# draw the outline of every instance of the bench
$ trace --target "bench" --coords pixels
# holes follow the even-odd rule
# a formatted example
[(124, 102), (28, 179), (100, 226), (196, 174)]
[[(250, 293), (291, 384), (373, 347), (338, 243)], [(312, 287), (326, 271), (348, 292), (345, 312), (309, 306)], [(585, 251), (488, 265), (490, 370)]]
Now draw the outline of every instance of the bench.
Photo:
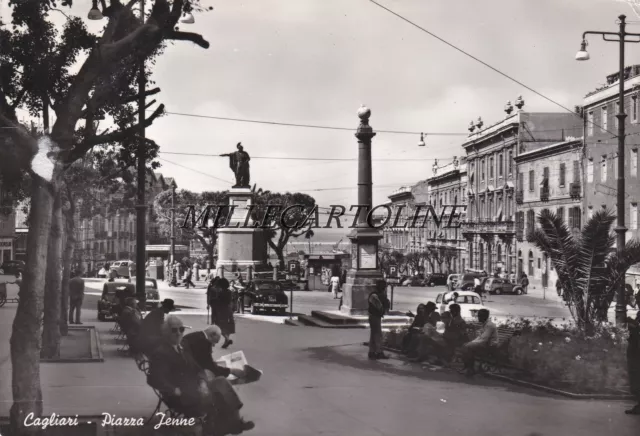
[[(484, 352), (480, 353), (475, 357), (477, 370), (478, 368), (480, 372), (501, 373), (507, 370), (516, 370), (518, 369), (509, 364), (509, 357), (508, 353), (509, 343), (512, 337), (519, 334), (518, 330), (507, 326), (497, 326), (498, 340), (497, 345), (490, 347)], [(472, 322), (468, 324), (468, 330), (471, 338), (476, 337), (481, 327), (480, 322)]]

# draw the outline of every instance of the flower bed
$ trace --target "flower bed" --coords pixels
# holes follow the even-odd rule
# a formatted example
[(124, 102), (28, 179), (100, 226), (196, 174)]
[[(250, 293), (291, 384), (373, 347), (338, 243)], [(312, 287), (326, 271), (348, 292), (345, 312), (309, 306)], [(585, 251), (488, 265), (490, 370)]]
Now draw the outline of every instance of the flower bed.
[[(594, 336), (588, 337), (570, 325), (557, 327), (549, 323), (533, 323), (526, 320), (508, 321), (506, 325), (520, 332), (511, 338), (508, 347), (509, 365), (522, 370), (522, 374), (518, 378), (525, 381), (577, 394), (627, 394), (629, 385), (627, 372), (626, 353), (627, 340), (626, 333), (610, 325), (600, 327)], [(406, 329), (399, 329), (385, 333), (384, 344), (390, 348), (400, 349)]]

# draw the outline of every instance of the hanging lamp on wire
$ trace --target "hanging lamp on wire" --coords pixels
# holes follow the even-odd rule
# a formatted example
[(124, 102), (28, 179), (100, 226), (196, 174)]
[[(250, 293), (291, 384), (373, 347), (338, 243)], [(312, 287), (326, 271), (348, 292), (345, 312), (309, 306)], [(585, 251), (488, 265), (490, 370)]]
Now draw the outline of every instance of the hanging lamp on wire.
[(419, 146), (423, 147), (426, 146), (424, 139), (424, 135), (425, 134), (421, 133), (420, 142), (419, 140), (418, 146)]

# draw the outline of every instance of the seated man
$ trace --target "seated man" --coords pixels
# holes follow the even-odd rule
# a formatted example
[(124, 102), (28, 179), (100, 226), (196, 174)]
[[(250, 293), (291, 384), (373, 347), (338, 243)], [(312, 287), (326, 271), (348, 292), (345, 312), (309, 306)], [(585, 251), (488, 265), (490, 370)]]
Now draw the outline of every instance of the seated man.
[(459, 304), (452, 304), (449, 308), (449, 310), (451, 317), (445, 324), (445, 330), (443, 337), (447, 345), (448, 356), (447, 357), (449, 361), (457, 349), (467, 342), (468, 342), (467, 325), (461, 316), (461, 308)]
[(239, 412), (242, 404), (229, 382), (224, 378), (216, 378), (213, 374), (205, 372), (198, 364), (192, 353), (191, 347), (186, 348), (181, 345), (185, 328), (181, 320), (174, 316), (168, 316), (163, 326), (163, 341), (153, 354), (150, 360), (150, 372), (148, 383), (160, 392), (166, 404), (173, 409), (191, 417), (205, 415), (211, 418), (208, 422), (215, 435), (238, 434), (254, 427), (254, 423), (245, 421), (240, 417)]
[(125, 306), (119, 318), (119, 323), (127, 337), (127, 341), (131, 350), (134, 354), (138, 353), (138, 342), (142, 321), (142, 313), (137, 309), (138, 302), (135, 297), (128, 297), (125, 301)]
[(142, 321), (139, 337), (140, 337), (141, 350), (145, 355), (149, 356), (162, 341), (162, 328), (165, 316), (167, 314), (175, 309), (173, 299), (166, 299), (162, 301), (161, 306), (148, 313)]
[(475, 372), (475, 356), (479, 353), (484, 352), (491, 347), (497, 346), (498, 340), (498, 333), (496, 325), (489, 319), (490, 312), (486, 309), (480, 309), (478, 312), (478, 320), (482, 324), (480, 332), (477, 338), (470, 342), (462, 346), (461, 351), (465, 366), (464, 370), (468, 376), (472, 376)]
[(441, 356), (443, 356), (443, 352), (446, 345), (442, 336), (437, 330), (437, 324), (442, 321), (439, 313), (432, 312), (422, 330), (422, 334), (416, 337), (414, 345), (415, 349), (411, 360), (418, 361), (423, 361), (430, 358), (434, 358), (439, 361)]

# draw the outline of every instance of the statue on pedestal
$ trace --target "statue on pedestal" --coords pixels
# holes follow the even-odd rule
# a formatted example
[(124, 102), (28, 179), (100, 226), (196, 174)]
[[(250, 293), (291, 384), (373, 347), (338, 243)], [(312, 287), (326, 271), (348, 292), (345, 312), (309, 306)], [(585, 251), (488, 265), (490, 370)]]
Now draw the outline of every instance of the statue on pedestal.
[(226, 154), (222, 154), (219, 156), (229, 157), (230, 161), (230, 168), (234, 173), (236, 180), (236, 184), (232, 188), (250, 188), (250, 177), (249, 164), (250, 158), (249, 154), (245, 152), (241, 143), (238, 143), (236, 152)]

